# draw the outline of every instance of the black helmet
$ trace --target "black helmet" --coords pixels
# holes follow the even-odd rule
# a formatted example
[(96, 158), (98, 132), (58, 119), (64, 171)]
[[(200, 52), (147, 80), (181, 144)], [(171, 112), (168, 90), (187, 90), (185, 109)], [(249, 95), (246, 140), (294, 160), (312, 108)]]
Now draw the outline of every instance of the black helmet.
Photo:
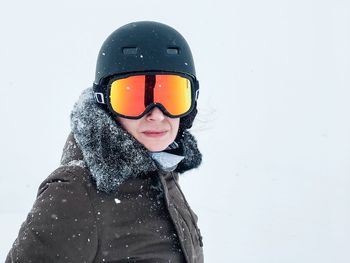
[[(193, 80), (194, 85), (198, 95), (199, 84), (196, 76), (194, 64), (190, 48), (186, 41), (181, 34), (171, 27), (161, 23), (149, 21), (142, 21), (128, 24), (123, 26), (116, 30), (106, 39), (101, 48), (98, 57), (97, 62), (95, 79), (93, 87), (95, 92), (102, 93), (106, 92), (106, 85), (113, 76), (120, 74), (138, 73), (147, 72), (164, 72), (184, 74)], [(191, 128), (194, 119), (197, 113), (196, 102), (191, 113), (181, 118), (180, 123), (180, 128), (182, 130)]]

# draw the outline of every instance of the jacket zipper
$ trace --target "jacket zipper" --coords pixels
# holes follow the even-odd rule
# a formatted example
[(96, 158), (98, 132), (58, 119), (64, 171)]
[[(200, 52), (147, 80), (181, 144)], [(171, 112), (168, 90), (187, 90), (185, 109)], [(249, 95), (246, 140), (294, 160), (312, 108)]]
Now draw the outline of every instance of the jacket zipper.
[[(170, 204), (168, 197), (168, 190), (166, 184), (162, 175), (160, 174), (159, 178), (161, 182), (162, 186), (164, 190), (164, 194), (165, 204), (167, 208), (168, 211), (170, 211), (169, 203)], [(187, 251), (183, 243), (180, 239), (179, 242), (179, 243), (181, 247), (183, 254), (183, 255), (186, 260), (186, 262), (190, 262), (187, 252)], [(173, 217), (171, 215), (170, 217), (175, 227), (175, 231), (177, 232), (178, 237), (180, 237), (179, 231), (176, 226), (177, 225)]]
[(183, 193), (174, 176), (173, 172), (171, 172), (171, 175), (175, 183), (175, 184), (182, 196), (186, 206), (190, 214), (190, 217), (192, 222), (195, 227), (197, 234), (200, 246), (203, 247), (202, 235), (201, 234), (200, 229), (199, 229), (191, 211), (191, 209)]

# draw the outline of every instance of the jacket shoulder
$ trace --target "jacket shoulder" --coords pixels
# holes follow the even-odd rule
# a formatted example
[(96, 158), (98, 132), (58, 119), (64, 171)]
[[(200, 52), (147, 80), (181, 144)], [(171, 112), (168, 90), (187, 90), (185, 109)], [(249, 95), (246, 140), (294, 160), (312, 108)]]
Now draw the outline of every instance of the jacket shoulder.
[(89, 188), (93, 187), (93, 182), (90, 175), (89, 171), (84, 166), (76, 165), (62, 165), (55, 170), (41, 183), (39, 187), (37, 197), (46, 190), (47, 190), (49, 186), (54, 185), (59, 186), (72, 185), (76, 188), (78, 188), (82, 191), (89, 191)]
[(9, 254), (6, 262), (59, 262), (63, 261), (72, 262), (92, 262), (96, 254), (98, 242), (97, 227), (92, 204), (89, 196), (89, 192), (93, 186), (89, 181), (89, 171), (78, 166), (61, 166), (52, 173), (43, 182), (40, 186), (36, 199), (32, 208), (22, 226)]

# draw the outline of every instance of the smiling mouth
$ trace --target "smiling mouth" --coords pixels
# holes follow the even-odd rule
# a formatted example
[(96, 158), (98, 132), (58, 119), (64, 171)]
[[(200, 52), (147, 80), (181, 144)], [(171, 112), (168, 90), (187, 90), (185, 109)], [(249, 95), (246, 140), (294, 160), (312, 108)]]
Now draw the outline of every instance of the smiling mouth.
[(167, 132), (168, 131), (146, 131), (142, 133), (149, 137), (160, 137), (164, 136)]

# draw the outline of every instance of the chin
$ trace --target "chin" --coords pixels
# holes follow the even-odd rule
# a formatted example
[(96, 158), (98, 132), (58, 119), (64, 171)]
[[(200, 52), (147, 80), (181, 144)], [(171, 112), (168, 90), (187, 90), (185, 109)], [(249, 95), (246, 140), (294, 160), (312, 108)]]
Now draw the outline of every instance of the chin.
[(168, 146), (154, 145), (145, 145), (145, 147), (150, 151), (154, 151), (152, 152), (158, 151), (162, 151), (166, 149), (167, 147)]

